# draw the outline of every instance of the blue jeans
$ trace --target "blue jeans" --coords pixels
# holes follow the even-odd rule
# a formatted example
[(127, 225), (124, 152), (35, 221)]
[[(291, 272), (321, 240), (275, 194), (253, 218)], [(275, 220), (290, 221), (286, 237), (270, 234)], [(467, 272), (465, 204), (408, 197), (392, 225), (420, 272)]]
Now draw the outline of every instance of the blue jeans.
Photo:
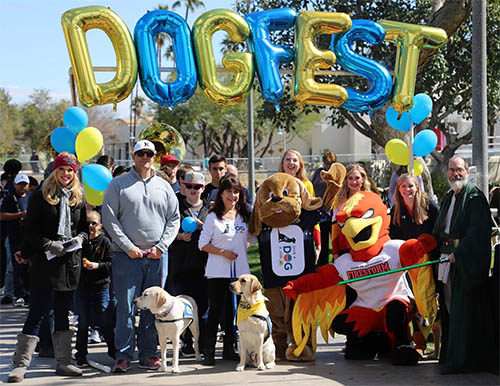
[[(132, 360), (135, 348), (135, 306), (132, 300), (141, 295), (143, 290), (152, 286), (163, 286), (166, 278), (168, 259), (167, 253), (163, 254), (160, 260), (155, 260), (146, 258), (132, 259), (124, 252), (114, 252), (112, 265), (113, 287), (117, 301), (115, 335), (116, 359)], [(143, 361), (150, 357), (158, 356), (157, 347), (157, 335), (153, 316), (149, 310), (140, 311), (140, 318), (137, 336), (137, 345), (139, 352), (139, 360)]]
[(99, 290), (94, 290), (78, 289), (76, 292), (78, 319), (78, 327), (76, 343), (76, 359), (85, 359), (88, 352), (88, 333), (91, 322), (95, 322), (100, 326), (106, 342), (108, 346), (108, 353), (114, 353), (114, 338), (112, 321), (107, 318), (107, 310), (110, 302), (109, 289)]

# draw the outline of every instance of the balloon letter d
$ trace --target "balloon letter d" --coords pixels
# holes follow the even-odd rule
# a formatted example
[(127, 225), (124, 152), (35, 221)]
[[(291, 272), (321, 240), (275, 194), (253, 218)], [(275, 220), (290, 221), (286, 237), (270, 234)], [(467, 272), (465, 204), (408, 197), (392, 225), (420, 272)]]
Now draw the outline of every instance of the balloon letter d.
[[(99, 6), (90, 6), (69, 10), (63, 14), (61, 21), (64, 32), (72, 66), (78, 88), (80, 102), (87, 107), (111, 103), (115, 105), (129, 95), (136, 81), (137, 71), (137, 63), (135, 50), (131, 35), (125, 23), (116, 13), (105, 7)], [(86, 31), (96, 28), (106, 32), (112, 43), (115, 51), (117, 68), (115, 77), (109, 82), (97, 84), (95, 78), (85, 35)]]

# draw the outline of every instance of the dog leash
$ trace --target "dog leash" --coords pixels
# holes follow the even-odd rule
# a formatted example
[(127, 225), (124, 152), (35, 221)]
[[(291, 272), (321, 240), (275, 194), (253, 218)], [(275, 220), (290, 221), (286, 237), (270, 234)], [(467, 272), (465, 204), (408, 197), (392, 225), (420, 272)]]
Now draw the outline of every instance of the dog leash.
[[(238, 341), (237, 340), (237, 335), (236, 331), (237, 325), (237, 295), (234, 293), (232, 293), (233, 315), (233, 326), (234, 342)], [(232, 282), (237, 280), (236, 271), (236, 261), (234, 260), (230, 262), (230, 281)]]

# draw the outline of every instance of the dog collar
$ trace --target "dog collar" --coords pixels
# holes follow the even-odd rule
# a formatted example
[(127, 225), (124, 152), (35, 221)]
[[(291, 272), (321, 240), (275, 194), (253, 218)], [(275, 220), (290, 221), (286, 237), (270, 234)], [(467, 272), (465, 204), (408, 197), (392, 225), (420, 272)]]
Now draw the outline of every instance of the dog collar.
[(173, 307), (174, 303), (173, 301), (172, 301), (169, 306), (167, 310), (160, 314), (157, 314), (155, 315), (157, 319), (164, 318), (168, 317), (167, 316), (171, 311)]

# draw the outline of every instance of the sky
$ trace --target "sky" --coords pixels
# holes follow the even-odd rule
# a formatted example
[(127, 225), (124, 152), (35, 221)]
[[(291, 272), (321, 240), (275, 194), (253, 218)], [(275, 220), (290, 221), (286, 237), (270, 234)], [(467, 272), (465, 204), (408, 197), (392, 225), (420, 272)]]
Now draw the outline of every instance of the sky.
[[(172, 5), (174, 1), (148, 0), (110, 0), (106, 1), (68, 0), (0, 0), (0, 81), (0, 88), (6, 89), (12, 97), (12, 102), (20, 104), (26, 102), (34, 89), (48, 89), (54, 100), (66, 99), (71, 100), (68, 73), (70, 66), (70, 60), (61, 24), (61, 15), (71, 9), (93, 5), (108, 6), (121, 17), (127, 25), (132, 35), (137, 21), (149, 10), (153, 10), (160, 4)], [(92, 30), (87, 33), (87, 40), (92, 60), (93, 66), (115, 66), (115, 57), (111, 43), (103, 31)], [(203, 0), (205, 7), (203, 11), (220, 8), (229, 9), (231, 2), (220, 0)], [(118, 104), (118, 117), (128, 117), (130, 101), (126, 100)], [(114, 75), (110, 74), (96, 74), (97, 83), (110, 80)], [(191, 27), (198, 16), (199, 12), (188, 17), (188, 23)], [(186, 8), (182, 7), (175, 10), (184, 16)]]

